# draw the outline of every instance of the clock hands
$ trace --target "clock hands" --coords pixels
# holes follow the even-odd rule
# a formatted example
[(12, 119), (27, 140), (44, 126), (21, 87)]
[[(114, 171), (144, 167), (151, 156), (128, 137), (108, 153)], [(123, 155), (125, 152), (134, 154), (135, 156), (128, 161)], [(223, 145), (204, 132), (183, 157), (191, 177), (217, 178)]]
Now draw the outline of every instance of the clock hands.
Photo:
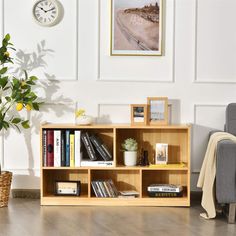
[(48, 11), (46, 11), (41, 7), (37, 6), (37, 7), (46, 13)]
[(45, 10), (44, 8), (37, 6), (37, 7), (46, 13), (55, 9), (55, 7), (52, 8), (48, 10)]
[(47, 12), (50, 11), (54, 10), (56, 8), (54, 7), (48, 10), (47, 11)]

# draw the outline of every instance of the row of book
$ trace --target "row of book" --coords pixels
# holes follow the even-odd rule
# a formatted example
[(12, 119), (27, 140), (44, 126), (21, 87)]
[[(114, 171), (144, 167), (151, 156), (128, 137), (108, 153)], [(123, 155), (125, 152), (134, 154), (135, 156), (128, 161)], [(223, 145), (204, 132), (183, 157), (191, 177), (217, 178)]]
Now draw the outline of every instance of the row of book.
[(112, 155), (110, 151), (99, 136), (95, 134), (90, 134), (86, 131), (83, 132), (79, 130), (57, 130), (49, 129), (47, 130), (43, 130), (43, 166), (48, 167), (69, 167), (92, 166), (111, 166), (114, 164)]
[(119, 193), (112, 180), (110, 179), (106, 180), (102, 180), (92, 181), (91, 183), (95, 196), (98, 197), (114, 198), (119, 196)]

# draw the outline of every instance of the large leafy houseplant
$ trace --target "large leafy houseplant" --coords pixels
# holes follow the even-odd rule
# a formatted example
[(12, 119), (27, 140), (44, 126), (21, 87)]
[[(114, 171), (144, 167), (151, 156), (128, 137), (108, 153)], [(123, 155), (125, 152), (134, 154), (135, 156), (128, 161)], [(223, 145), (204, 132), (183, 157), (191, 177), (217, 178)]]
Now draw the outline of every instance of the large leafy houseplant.
[[(14, 63), (9, 51), (15, 50), (12, 43), (10, 41), (10, 35), (8, 34), (2, 39), (2, 44), (0, 48), (0, 133), (3, 129), (7, 130), (10, 128), (14, 128), (20, 131), (21, 127), (25, 129), (29, 128), (29, 120), (26, 119), (20, 116), (19, 112), (23, 109), (26, 109), (27, 111), (34, 110), (38, 111), (41, 104), (38, 100), (37, 94), (33, 91), (33, 87), (36, 85), (36, 81), (38, 80), (36, 76), (28, 76), (27, 71), (24, 71), (24, 78), (19, 78), (15, 75), (10, 74), (10, 70), (9, 65)], [(1, 173), (1, 164), (0, 166), (0, 175)]]

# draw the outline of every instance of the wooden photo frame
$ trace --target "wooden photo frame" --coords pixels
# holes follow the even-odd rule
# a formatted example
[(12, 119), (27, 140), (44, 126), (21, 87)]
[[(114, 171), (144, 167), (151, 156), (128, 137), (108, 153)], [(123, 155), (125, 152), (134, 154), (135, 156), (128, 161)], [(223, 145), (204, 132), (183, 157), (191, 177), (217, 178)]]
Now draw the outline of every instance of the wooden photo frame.
[(146, 125), (147, 123), (147, 105), (145, 104), (132, 104), (130, 105), (131, 111), (131, 125)]
[(162, 56), (162, 29), (163, 7), (163, 0), (155, 0), (157, 1), (149, 0), (131, 0), (133, 1), (125, 0), (111, 0), (111, 47), (110, 52), (111, 56)]
[(168, 98), (166, 97), (149, 97), (147, 98), (148, 108), (148, 124), (151, 125), (167, 125), (168, 123)]

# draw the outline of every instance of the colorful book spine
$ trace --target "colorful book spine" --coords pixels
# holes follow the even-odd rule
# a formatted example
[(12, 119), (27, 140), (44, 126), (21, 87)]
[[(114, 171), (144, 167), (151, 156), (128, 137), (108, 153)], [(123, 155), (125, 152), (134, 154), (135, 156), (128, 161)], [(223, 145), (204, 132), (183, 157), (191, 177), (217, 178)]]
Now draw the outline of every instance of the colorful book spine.
[(81, 131), (77, 130), (75, 130), (75, 167), (80, 167), (81, 165)]
[(70, 131), (68, 130), (66, 130), (66, 166), (69, 167), (70, 167)]
[(54, 130), (54, 167), (60, 167), (61, 165), (61, 131), (59, 130)]
[(54, 131), (52, 130), (47, 130), (47, 141), (46, 139), (47, 143), (46, 145), (47, 147), (47, 158), (46, 156), (47, 162), (47, 166), (49, 167), (53, 167), (54, 165)]
[(66, 166), (66, 143), (65, 130), (61, 130), (61, 166)]
[(75, 146), (74, 142), (75, 140), (75, 136), (74, 134), (70, 134), (70, 167), (75, 167)]
[(43, 166), (46, 167), (47, 165), (47, 131), (45, 130), (43, 130), (42, 142), (43, 148)]

